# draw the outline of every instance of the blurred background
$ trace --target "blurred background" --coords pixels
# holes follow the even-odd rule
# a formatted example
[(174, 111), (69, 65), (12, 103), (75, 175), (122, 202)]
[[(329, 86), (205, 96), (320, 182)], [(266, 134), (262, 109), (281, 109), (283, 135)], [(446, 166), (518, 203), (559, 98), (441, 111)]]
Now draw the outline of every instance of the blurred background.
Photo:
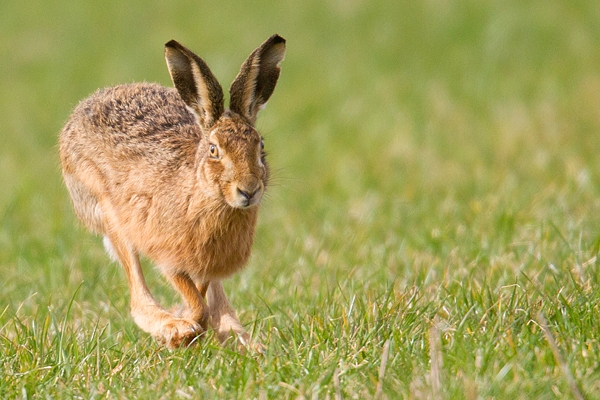
[[(521, 218), (535, 218), (548, 201), (554, 214), (568, 207), (576, 223), (586, 217), (591, 204), (597, 204), (600, 98), (600, 6), (597, 2), (531, 1), (424, 1), (417, 4), (392, 1), (331, 1), (239, 3), (182, 1), (158, 2), (107, 1), (101, 4), (64, 1), (50, 3), (39, 1), (3, 2), (0, 6), (0, 118), (2, 129), (0, 148), (0, 258), (4, 296), (12, 303), (22, 300), (26, 292), (53, 290), (63, 287), (53, 276), (65, 274), (65, 256), (77, 248), (91, 240), (76, 223), (61, 181), (56, 144), (58, 133), (75, 104), (97, 88), (136, 81), (148, 81), (171, 85), (163, 57), (163, 44), (174, 37), (204, 57), (226, 90), (248, 53), (270, 35), (277, 32), (288, 40), (288, 51), (278, 89), (257, 123), (266, 138), (275, 182), (262, 212), (258, 246), (280, 256), (266, 260), (269, 275), (293, 260), (285, 259), (286, 251), (329, 265), (334, 252), (350, 263), (373, 263), (373, 247), (378, 247), (393, 276), (406, 266), (395, 250), (402, 245), (431, 254), (453, 248), (457, 235), (468, 235), (463, 245), (480, 247), (482, 239), (474, 232), (499, 223), (506, 240), (497, 245), (513, 241)], [(566, 189), (572, 197), (560, 203)]]
[[(524, 272), (545, 281), (548, 263), (573, 274), (575, 280), (592, 285), (600, 239), (599, 167), (600, 93), (600, 1), (426, 0), (421, 2), (348, 0), (257, 2), (193, 1), (148, 2), (111, 0), (102, 2), (7, 0), (0, 2), (0, 310), (36, 310), (39, 305), (64, 305), (74, 295), (81, 304), (93, 304), (92, 310), (117, 324), (128, 324), (126, 286), (121, 268), (108, 262), (99, 239), (90, 235), (77, 223), (61, 178), (56, 142), (59, 131), (77, 102), (100, 87), (143, 80), (172, 86), (163, 57), (163, 43), (174, 38), (202, 56), (226, 90), (248, 54), (274, 32), (287, 38), (287, 55), (277, 89), (258, 121), (274, 172), (274, 181), (261, 213), (254, 254), (248, 269), (228, 283), (234, 304), (253, 315), (269, 315), (264, 303), (277, 307), (295, 290), (300, 302), (316, 298), (331, 288), (377, 295), (392, 285), (400, 292), (413, 285), (438, 285), (444, 282), (488, 282), (498, 288)], [(152, 272), (149, 277), (160, 296), (173, 296)]]
[[(566, 236), (579, 235), (591, 242), (597, 240), (598, 170), (600, 98), (600, 3), (592, 1), (425, 1), (417, 3), (390, 1), (297, 1), (240, 3), (179, 1), (163, 2), (106, 1), (101, 4), (70, 1), (47, 2), (26, 0), (0, 3), (0, 259), (2, 303), (18, 304), (34, 292), (49, 294), (65, 288), (64, 279), (76, 285), (94, 274), (107, 274), (100, 244), (76, 223), (61, 178), (56, 144), (58, 132), (77, 102), (98, 88), (139, 80), (171, 85), (163, 57), (163, 44), (174, 37), (202, 56), (227, 90), (247, 54), (271, 34), (278, 33), (288, 39), (288, 50), (277, 91), (259, 118), (274, 172), (274, 183), (262, 212), (256, 253), (248, 274), (264, 275), (266, 282), (276, 280), (279, 272), (291, 268), (306, 280), (315, 271), (335, 280), (338, 272), (358, 274), (359, 281), (373, 273), (390, 280), (406, 274), (413, 281), (423, 259), (429, 266), (452, 253), (459, 265), (512, 252), (506, 245), (538, 238), (540, 224), (549, 219)], [(107, 268), (110, 274), (121, 273), (115, 266)], [(80, 263), (95, 272), (81, 272)]]

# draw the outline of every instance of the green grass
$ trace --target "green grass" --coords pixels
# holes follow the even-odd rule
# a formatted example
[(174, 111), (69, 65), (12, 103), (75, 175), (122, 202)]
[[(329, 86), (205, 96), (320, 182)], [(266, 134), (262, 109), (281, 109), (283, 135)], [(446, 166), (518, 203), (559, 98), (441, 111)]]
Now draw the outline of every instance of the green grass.
[[(327, 1), (233, 3), (178, 1), (158, 5), (151, 2), (34, 2), (0, 2), (0, 398), (373, 398), (406, 398), (575, 398), (565, 366), (586, 398), (600, 398), (600, 276), (598, 256), (600, 245), (600, 7), (597, 1)], [(218, 346), (211, 334), (193, 349), (164, 350), (136, 327), (128, 314), (128, 291), (123, 271), (104, 254), (101, 242), (78, 225), (61, 179), (56, 143), (59, 130), (77, 101), (102, 86), (142, 80), (171, 85), (162, 55), (164, 42), (176, 38), (204, 57), (226, 89), (249, 52), (275, 31), (289, 40), (279, 87), (259, 119), (276, 177), (261, 212), (253, 258), (245, 271), (225, 283), (242, 322), (267, 345), (265, 355), (242, 354)], [(165, 304), (178, 301), (169, 287), (147, 262), (146, 274), (153, 291)], [(543, 314), (564, 363), (559, 360), (540, 326)]]

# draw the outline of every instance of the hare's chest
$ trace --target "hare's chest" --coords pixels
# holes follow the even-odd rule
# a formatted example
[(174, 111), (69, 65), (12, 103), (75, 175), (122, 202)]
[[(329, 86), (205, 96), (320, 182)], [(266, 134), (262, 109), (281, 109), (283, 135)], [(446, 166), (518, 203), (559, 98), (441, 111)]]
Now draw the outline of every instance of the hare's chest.
[(246, 231), (246, 232), (228, 237), (223, 237), (211, 244), (206, 250), (207, 260), (211, 261), (206, 265), (206, 272), (208, 276), (212, 276), (216, 278), (223, 278), (231, 275), (244, 267), (250, 257), (253, 240), (253, 231)]
[(195, 272), (208, 278), (224, 278), (229, 276), (243, 268), (250, 257), (254, 236), (254, 231), (256, 220), (254, 216), (250, 215), (248, 219), (242, 220), (234, 220), (220, 229), (211, 230), (210, 232), (197, 232), (199, 236), (198, 240), (194, 241), (197, 246), (194, 250), (194, 259), (192, 263), (197, 269)]

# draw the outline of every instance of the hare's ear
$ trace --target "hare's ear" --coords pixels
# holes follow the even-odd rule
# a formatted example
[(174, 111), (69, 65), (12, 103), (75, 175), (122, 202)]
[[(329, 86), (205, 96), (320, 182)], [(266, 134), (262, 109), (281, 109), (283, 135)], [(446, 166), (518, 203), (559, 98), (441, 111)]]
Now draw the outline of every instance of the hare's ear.
[(264, 43), (251, 53), (247, 60), (242, 65), (240, 71), (230, 88), (230, 109), (246, 118), (252, 125), (255, 122), (258, 111), (263, 108), (273, 92), (280, 73), (280, 69), (279, 65), (284, 58), (285, 54), (285, 39), (277, 35), (274, 35), (267, 39)]
[(191, 51), (174, 40), (172, 40), (165, 44), (165, 56), (168, 68), (173, 82), (181, 97), (188, 107), (197, 115), (200, 125), (204, 127), (211, 127), (222, 114), (224, 110), (223, 90), (218, 82), (204, 61)]

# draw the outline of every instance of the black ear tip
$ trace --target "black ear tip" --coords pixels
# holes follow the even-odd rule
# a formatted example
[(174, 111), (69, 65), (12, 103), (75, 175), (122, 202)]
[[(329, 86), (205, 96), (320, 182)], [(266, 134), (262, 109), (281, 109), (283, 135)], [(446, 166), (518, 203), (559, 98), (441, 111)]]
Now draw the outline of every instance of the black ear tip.
[(168, 48), (178, 48), (182, 46), (175, 40), (171, 40), (165, 44), (165, 47)]
[(277, 44), (281, 43), (285, 44), (286, 42), (286, 40), (282, 37), (277, 34), (275, 34), (271, 36), (268, 41), (269, 41), (273, 44)]

